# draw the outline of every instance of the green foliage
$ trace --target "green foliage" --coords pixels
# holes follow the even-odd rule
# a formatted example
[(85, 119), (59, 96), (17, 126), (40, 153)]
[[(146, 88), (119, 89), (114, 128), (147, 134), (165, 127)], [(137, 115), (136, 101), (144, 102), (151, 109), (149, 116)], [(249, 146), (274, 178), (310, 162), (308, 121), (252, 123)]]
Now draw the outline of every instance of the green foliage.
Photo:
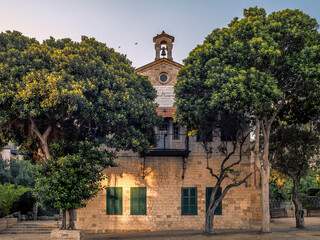
[(227, 28), (217, 29), (207, 36), (203, 44), (197, 46), (184, 61), (185, 65), (179, 72), (178, 81), (175, 87), (177, 110), (177, 120), (192, 129), (198, 130), (206, 119), (210, 119), (217, 109), (241, 110), (259, 118), (266, 117), (270, 119), (279, 105), (287, 105), (286, 112), (298, 105), (293, 103), (299, 101), (299, 109), (304, 112), (307, 119), (314, 113), (319, 110), (320, 102), (320, 74), (318, 70), (320, 66), (320, 50), (318, 24), (316, 20), (298, 10), (286, 10), (274, 12), (267, 16), (265, 10), (256, 7), (244, 10), (244, 17), (240, 19), (236, 18), (229, 24)]
[(114, 154), (94, 148), (92, 144), (86, 143), (73, 144), (72, 147), (76, 153), (71, 155), (62, 156), (59, 150), (61, 147), (57, 141), (52, 146), (52, 159), (48, 159), (47, 163), (43, 162), (37, 169), (37, 177), (35, 187), (35, 195), (44, 205), (50, 208), (60, 208), (64, 210), (85, 207), (88, 200), (97, 195), (99, 191), (103, 189), (102, 182), (105, 178), (103, 170), (109, 166), (114, 166), (112, 159), (114, 158)]
[(305, 176), (301, 179), (299, 188), (299, 192), (308, 194), (308, 189), (313, 188), (318, 188), (319, 186), (319, 172), (318, 172), (314, 169), (310, 169)]
[(270, 199), (288, 200), (292, 200), (291, 199), (293, 184), (292, 179), (285, 175), (280, 173), (273, 169), (271, 171), (269, 185), (270, 183), (270, 189), (269, 187), (270, 195)]
[(0, 184), (0, 217), (2, 217), (8, 215), (10, 210), (12, 207), (13, 203), (17, 201), (20, 197), (22, 195), (26, 192), (30, 190), (29, 189), (22, 186), (15, 186), (14, 184), (6, 183), (4, 185)]
[[(275, 170), (271, 170), (270, 179), (270, 198), (278, 199), (291, 200), (292, 190), (293, 186), (293, 182), (292, 179), (285, 175), (280, 173), (279, 172)], [(317, 188), (318, 186), (319, 173), (318, 173), (317, 169), (309, 169), (305, 175), (300, 181), (298, 192), (301, 199), (307, 201), (308, 195), (308, 189), (313, 188)]]
[(28, 187), (32, 188), (34, 185), (34, 179), (33, 172), (34, 166), (29, 163), (28, 161), (11, 159), (8, 161), (2, 159), (1, 154), (0, 157), (0, 183), (2, 184), (7, 183), (11, 183), (15, 185), (15, 186), (20, 185), (24, 187)]
[[(274, 169), (276, 169), (281, 172), (290, 176), (291, 177), (295, 177), (299, 180), (308, 173), (309, 168), (319, 162), (318, 156), (320, 152), (320, 140), (317, 132), (313, 131), (313, 129), (309, 126), (285, 125), (279, 125), (272, 134), (270, 140), (270, 151), (272, 156), (271, 161)], [(310, 179), (304, 180), (310, 183), (315, 180), (314, 175), (311, 179), (309, 173), (308, 178)], [(306, 188), (304, 192), (306, 192)]]
[(52, 37), (41, 44), (35, 40), (24, 36), (18, 32), (0, 33), (0, 127), (0, 137), (4, 142), (8, 139), (14, 139), (31, 158), (38, 156), (38, 147), (43, 146), (40, 142), (41, 138), (36, 134), (35, 127), (42, 134), (51, 127), (50, 133), (47, 141), (48, 147), (53, 139), (72, 141), (88, 141), (105, 138), (107, 146), (111, 148), (138, 151), (146, 150), (156, 141), (153, 128), (158, 118), (153, 100), (156, 96), (156, 92), (147, 78), (136, 74), (130, 62), (125, 56), (118, 53), (92, 38), (82, 37), (81, 42), (74, 42), (69, 39), (56, 40)]

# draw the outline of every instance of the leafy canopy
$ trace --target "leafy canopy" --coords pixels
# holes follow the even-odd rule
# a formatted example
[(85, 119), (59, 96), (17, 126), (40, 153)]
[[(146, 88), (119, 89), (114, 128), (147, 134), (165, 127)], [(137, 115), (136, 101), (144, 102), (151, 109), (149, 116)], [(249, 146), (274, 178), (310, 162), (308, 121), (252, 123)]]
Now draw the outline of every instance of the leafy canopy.
[(260, 118), (265, 116), (270, 119), (275, 110), (280, 104), (287, 105), (291, 110), (299, 100), (300, 112), (307, 115), (319, 110), (320, 92), (319, 80), (320, 74), (320, 51), (318, 25), (316, 20), (298, 10), (286, 10), (274, 12), (267, 16), (264, 9), (255, 7), (244, 10), (244, 15), (242, 19), (234, 18), (226, 28), (213, 30), (206, 38), (203, 44), (197, 46), (184, 61), (185, 65), (179, 73), (178, 82), (175, 87), (177, 110), (177, 119), (194, 129), (200, 128), (205, 119), (210, 119), (211, 115), (215, 110), (223, 108), (248, 112)]
[(53, 139), (62, 139), (72, 141), (90, 141), (105, 138), (107, 146), (117, 149), (140, 151), (147, 149), (155, 140), (153, 129), (157, 119), (154, 100), (156, 93), (151, 84), (146, 78), (135, 73), (130, 61), (124, 56), (92, 38), (82, 37), (81, 42), (75, 42), (68, 39), (56, 40), (52, 37), (41, 44), (35, 40), (24, 36), (18, 32), (0, 33), (0, 116), (1, 136), (2, 141), (12, 139), (18, 143), (33, 157), (38, 153), (41, 137), (35, 135), (35, 128), (42, 134), (49, 130), (48, 146)]

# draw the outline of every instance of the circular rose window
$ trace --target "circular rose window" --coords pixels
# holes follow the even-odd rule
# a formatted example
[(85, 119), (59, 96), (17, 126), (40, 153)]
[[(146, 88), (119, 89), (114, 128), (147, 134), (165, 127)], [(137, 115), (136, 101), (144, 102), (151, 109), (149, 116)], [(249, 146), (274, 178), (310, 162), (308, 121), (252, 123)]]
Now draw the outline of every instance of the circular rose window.
[(165, 73), (161, 73), (159, 76), (159, 80), (163, 83), (165, 83), (168, 79), (168, 75)]

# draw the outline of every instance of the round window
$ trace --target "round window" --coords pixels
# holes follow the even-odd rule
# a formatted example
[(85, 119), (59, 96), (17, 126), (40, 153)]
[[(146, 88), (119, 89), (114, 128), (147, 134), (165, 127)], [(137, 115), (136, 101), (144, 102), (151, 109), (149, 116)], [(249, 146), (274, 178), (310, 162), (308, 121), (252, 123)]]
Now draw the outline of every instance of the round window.
[(165, 82), (168, 80), (168, 75), (165, 73), (161, 73), (159, 76), (159, 80), (164, 83)]

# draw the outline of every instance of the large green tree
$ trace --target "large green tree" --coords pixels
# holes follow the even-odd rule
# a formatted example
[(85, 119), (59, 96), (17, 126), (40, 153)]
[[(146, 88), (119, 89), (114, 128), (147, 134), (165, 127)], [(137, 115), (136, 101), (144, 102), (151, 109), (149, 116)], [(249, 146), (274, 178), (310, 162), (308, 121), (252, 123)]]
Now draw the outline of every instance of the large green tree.
[(298, 197), (298, 191), (301, 179), (307, 175), (308, 171), (313, 166), (319, 165), (320, 143), (319, 135), (316, 130), (312, 125), (303, 126), (295, 125), (281, 125), (272, 132), (270, 140), (270, 156), (272, 167), (280, 172), (285, 174), (291, 178), (293, 182), (292, 196), (292, 200), (295, 206), (296, 228), (304, 228), (304, 214), (303, 207)]
[[(104, 143), (106, 149), (112, 149), (115, 153), (119, 150), (147, 151), (151, 144), (155, 143), (155, 136), (153, 128), (156, 124), (158, 118), (155, 109), (156, 105), (153, 101), (156, 96), (156, 92), (147, 78), (135, 73), (130, 61), (124, 56), (92, 38), (82, 37), (81, 42), (75, 42), (69, 39), (56, 40), (52, 38), (40, 43), (17, 32), (0, 33), (0, 131), (2, 143), (10, 139), (17, 143), (26, 154), (35, 161), (47, 164), (51, 158), (50, 145), (53, 140), (71, 143), (89, 142)], [(77, 154), (76, 148), (65, 147), (60, 151), (64, 156)], [(67, 146), (72, 144), (63, 144)]]
[(320, 93), (319, 88), (320, 51), (318, 25), (316, 20), (298, 10), (284, 10), (267, 15), (264, 9), (255, 7), (244, 10), (244, 17), (240, 19), (236, 18), (231, 21), (227, 28), (217, 29), (207, 36), (203, 44), (199, 45), (190, 53), (188, 58), (184, 60), (185, 66), (180, 70), (177, 84), (175, 88), (177, 109), (177, 119), (184, 124), (198, 127), (218, 109), (223, 108), (245, 112), (254, 119), (256, 132), (255, 155), (255, 162), (262, 178), (262, 217), (261, 232), (270, 232), (269, 195), (269, 178), (270, 174), (269, 143), (271, 127), (280, 111), (286, 107), (288, 111), (299, 102), (302, 112), (306, 118), (315, 111), (319, 110)]
[[(114, 154), (101, 150), (90, 143), (74, 143), (67, 147), (73, 148), (75, 153), (66, 155), (60, 153), (66, 148), (61, 143), (53, 142), (50, 147), (51, 159), (48, 159), (46, 164), (43, 164), (38, 167), (36, 171), (37, 175), (35, 187), (36, 197), (40, 199), (40, 203), (48, 207), (55, 209), (62, 209), (63, 216), (62, 229), (75, 229), (74, 220), (74, 213), (73, 209), (81, 208), (86, 206), (88, 200), (96, 196), (104, 187), (102, 183), (106, 176), (103, 172), (104, 169), (110, 166), (114, 166), (113, 162)], [(66, 211), (68, 210), (70, 216), (69, 227), (66, 223)]]
[[(0, 94), (0, 121), (3, 139), (12, 138), (22, 146), (24, 150), (33, 150), (34, 155), (39, 157), (38, 150), (40, 149), (43, 159), (50, 159), (49, 145), (52, 139), (62, 139), (76, 141), (104, 138), (108, 147), (113, 147), (117, 150), (121, 149), (139, 151), (147, 149), (155, 141), (153, 129), (157, 118), (154, 100), (156, 93), (151, 84), (146, 78), (135, 73), (130, 61), (123, 55), (119, 54), (92, 38), (82, 37), (82, 42), (74, 42), (69, 39), (56, 40), (52, 38), (46, 40), (41, 44), (34, 40), (28, 38), (17, 32), (0, 33), (0, 79), (1, 83)], [(31, 143), (38, 144), (34, 149)]]

